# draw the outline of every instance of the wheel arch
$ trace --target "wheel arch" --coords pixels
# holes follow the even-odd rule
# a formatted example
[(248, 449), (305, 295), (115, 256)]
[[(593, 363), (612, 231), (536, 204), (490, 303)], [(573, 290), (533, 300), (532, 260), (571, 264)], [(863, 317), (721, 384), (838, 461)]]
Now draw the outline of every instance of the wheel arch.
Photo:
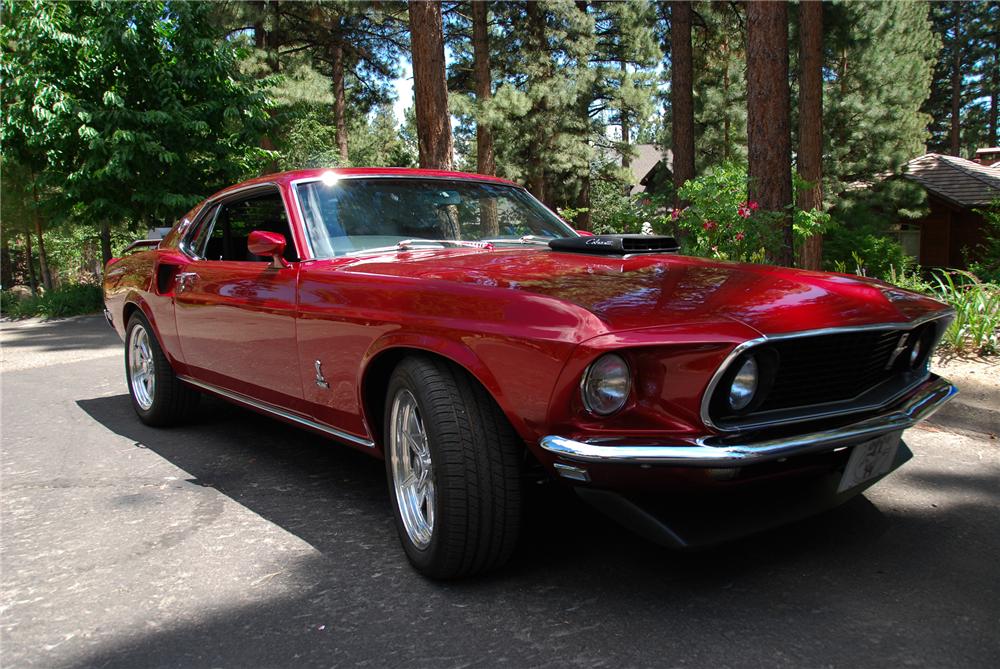
[(360, 383), (361, 404), (365, 422), (378, 449), (382, 452), (383, 422), (389, 380), (394, 369), (402, 360), (410, 356), (420, 356), (436, 358), (456, 367), (468, 374), (484, 389), (501, 410), (514, 430), (527, 442), (525, 426), (518, 416), (511, 411), (494, 377), (483, 362), (469, 348), (449, 342), (434, 346), (425, 341), (397, 341), (384, 343), (372, 349), (362, 365)]

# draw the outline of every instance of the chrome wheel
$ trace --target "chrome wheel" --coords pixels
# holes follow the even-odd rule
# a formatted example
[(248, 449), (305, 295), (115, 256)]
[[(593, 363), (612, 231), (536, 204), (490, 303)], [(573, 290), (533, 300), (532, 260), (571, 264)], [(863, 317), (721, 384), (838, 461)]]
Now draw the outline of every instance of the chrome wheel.
[(410, 390), (399, 390), (393, 400), (390, 416), (389, 453), (394, 489), (403, 525), (410, 540), (418, 549), (424, 549), (430, 544), (433, 534), (435, 514), (435, 492), (432, 461), (426, 432), (416, 400)]
[(132, 394), (138, 406), (147, 412), (152, 406), (155, 389), (155, 363), (147, 330), (141, 325), (136, 325), (132, 330), (129, 340), (128, 357), (129, 376)]

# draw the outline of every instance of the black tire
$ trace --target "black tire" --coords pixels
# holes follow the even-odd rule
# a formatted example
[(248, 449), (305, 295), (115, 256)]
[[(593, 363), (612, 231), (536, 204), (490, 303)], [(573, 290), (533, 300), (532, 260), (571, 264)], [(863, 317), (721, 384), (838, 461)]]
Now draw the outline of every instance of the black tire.
[[(196, 409), (200, 398), (200, 393), (179, 380), (162, 350), (154, 333), (145, 317), (137, 312), (131, 316), (127, 324), (125, 342), (125, 362), (126, 380), (133, 407), (142, 422), (152, 426), (168, 426), (180, 424), (188, 420)], [(133, 335), (138, 335), (139, 328), (145, 332), (151, 359), (151, 368), (155, 382), (146, 402), (141, 401), (133, 384), (133, 376), (131, 369)]]
[[(444, 361), (430, 357), (415, 356), (403, 360), (394, 370), (388, 386), (384, 422), (386, 471), (393, 511), (400, 539), (409, 560), (420, 573), (435, 579), (451, 579), (489, 571), (505, 564), (515, 548), (520, 528), (522, 495), (520, 469), (522, 442), (493, 399), (479, 383), (463, 370)], [(405, 399), (407, 392), (417, 402), (418, 420), (422, 421), (431, 458), (434, 490), (434, 520), (429, 542), (423, 548), (415, 543), (406, 528), (394, 479), (392, 437), (393, 406), (397, 396)]]

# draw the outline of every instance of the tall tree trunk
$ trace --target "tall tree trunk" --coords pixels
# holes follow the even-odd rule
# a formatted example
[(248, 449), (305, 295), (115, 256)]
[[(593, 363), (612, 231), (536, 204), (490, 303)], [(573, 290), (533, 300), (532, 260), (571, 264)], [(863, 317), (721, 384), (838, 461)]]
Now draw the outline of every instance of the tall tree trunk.
[[(473, 1), (471, 7), (473, 34), (472, 38), (474, 63), (475, 89), (478, 112), (476, 126), (477, 158), (477, 170), (478, 174), (496, 175), (494, 143), (491, 129), (484, 119), (485, 108), (492, 96), (492, 86), (488, 24), (488, 6), (486, 1)], [(490, 197), (481, 200), (480, 220), (481, 236), (487, 238), (499, 236), (499, 228), (496, 201)]]
[(0, 286), (6, 289), (10, 287), (13, 283), (13, 265), (10, 247), (10, 236), (7, 234), (0, 234)]
[(591, 206), (591, 177), (588, 169), (582, 180), (580, 190), (576, 197), (575, 208), (582, 210), (574, 222), (574, 227), (578, 229), (589, 231), (593, 229)]
[(52, 290), (53, 286), (44, 244), (44, 237), (42, 219), (39, 207), (39, 198), (35, 181), (35, 176), (32, 174), (32, 192), (34, 204), (33, 213), (34, 226), (38, 244), (39, 266), (42, 283), (47, 292)]
[(345, 75), (344, 66), (344, 54), (342, 38), (338, 35), (332, 48), (333, 72), (332, 78), (334, 98), (335, 131), (339, 157), (342, 165), (347, 165), (349, 161), (348, 150), (348, 135), (346, 123), (346, 106), (344, 80)]
[[(267, 29), (266, 25), (268, 5), (264, 0), (258, 0), (253, 3), (255, 20), (253, 24), (255, 48), (264, 52), (266, 63), (272, 75), (279, 71), (279, 65), (277, 57), (274, 31)], [(271, 138), (267, 134), (260, 136), (259, 147), (272, 152), (276, 148)], [(277, 0), (273, 3), (274, 19), (277, 22)], [(268, 114), (273, 118), (275, 114), (274, 110), (268, 110)], [(276, 164), (272, 160), (271, 168), (276, 170)]]
[(953, 1), (952, 6), (955, 13), (955, 21), (954, 40), (952, 48), (951, 97), (950, 150), (950, 155), (961, 156), (961, 115), (962, 53), (964, 36), (962, 29), (962, 2)]
[[(528, 147), (528, 188), (534, 196), (543, 202), (546, 202), (546, 186), (545, 163), (543, 155), (547, 142), (547, 130), (541, 122), (534, 124), (534, 139)], [(546, 50), (546, 22), (545, 9), (536, 1), (529, 1), (526, 8), (527, 30), (531, 48), (542, 51)], [(548, 110), (548, 98), (544, 95), (534, 103), (531, 113), (539, 118), (545, 118)], [(536, 71), (529, 75), (529, 86), (534, 87), (544, 85), (546, 79), (551, 77), (549, 66), (544, 73)]]
[(724, 161), (729, 161), (731, 154), (731, 120), (729, 111), (730, 79), (729, 73), (730, 55), (728, 39), (723, 42), (724, 63), (723, 76), (723, 157)]
[[(676, 1), (670, 4), (671, 22), (671, 57), (672, 61), (671, 98), (673, 119), (672, 136), (673, 168), (673, 179), (675, 188), (679, 190), (683, 184), (695, 176), (693, 87), (693, 70), (691, 36), (692, 8), (688, 2)], [(675, 198), (675, 207), (683, 204), (679, 198)]]
[(762, 209), (776, 214), (776, 225), (781, 241), (777, 248), (768, 249), (769, 260), (789, 267), (794, 259), (791, 221), (787, 208), (792, 201), (790, 142), (790, 96), (788, 74), (788, 15), (786, 2), (758, 1), (747, 3), (748, 46), (747, 54), (748, 156), (749, 160), (750, 198), (758, 201)]
[(482, 117), (484, 107), (492, 97), (492, 87), (489, 38), (488, 29), (488, 7), (485, 1), (471, 3), (473, 30), (473, 45), (476, 101), (479, 111), (476, 128), (477, 150), (477, 170), (479, 174), (495, 175), (496, 170), (493, 135), (489, 125), (483, 122)]
[(998, 136), (998, 94), (1000, 94), (1000, 41), (997, 40), (995, 32), (993, 51), (992, 85), (989, 121), (989, 137), (988, 142), (990, 146), (998, 146), (1000, 143), (1000, 136)]
[(37, 297), (38, 291), (38, 284), (34, 268), (34, 263), (32, 242), (30, 230), (25, 230), (24, 233), (25, 238), (26, 264), (28, 272), (30, 287), (33, 295)]
[(414, 91), (420, 167), (427, 169), (452, 169), (453, 142), (450, 121), (444, 51), (441, 6), (440, 1), (408, 3), (412, 51), (412, 66), (414, 77)]
[(113, 256), (112, 255), (110, 227), (106, 221), (101, 223), (100, 234), (100, 242), (102, 258), (102, 267), (106, 266)]
[[(822, 5), (818, 2), (803, 2), (799, 4), (800, 32), (800, 71), (799, 84), (800, 88), (798, 125), (799, 131), (798, 174), (813, 185), (798, 194), (798, 206), (804, 210), (822, 209), (822, 87), (823, 41)], [(800, 263), (805, 269), (817, 270), (821, 268), (822, 256), (822, 234), (814, 234), (805, 239), (802, 247)]]

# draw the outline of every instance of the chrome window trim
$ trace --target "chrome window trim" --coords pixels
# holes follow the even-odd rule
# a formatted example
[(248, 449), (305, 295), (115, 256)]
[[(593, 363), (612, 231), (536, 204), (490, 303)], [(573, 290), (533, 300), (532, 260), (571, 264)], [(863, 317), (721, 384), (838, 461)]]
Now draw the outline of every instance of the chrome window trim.
[[(424, 181), (432, 180), (479, 183), (506, 187), (521, 191), (527, 195), (547, 211), (558, 221), (567, 228), (572, 235), (579, 236), (574, 228), (542, 202), (536, 198), (524, 187), (517, 184), (485, 178), (449, 176), (442, 176), (379, 174), (338, 174), (334, 169), (328, 170), (336, 175), (338, 180), (367, 180), (400, 179)], [(292, 193), (292, 199), (301, 224), (309, 259), (316, 259), (313, 250), (312, 241), (309, 235), (298, 193), (298, 186), (302, 184), (324, 181), (322, 176), (310, 176), (289, 181), (288, 185)]]
[[(719, 426), (712, 421), (709, 412), (709, 405), (719, 382), (726, 371), (736, 358), (749, 349), (767, 343), (788, 339), (846, 333), (880, 330), (909, 330), (934, 320), (951, 320), (955, 313), (951, 307), (920, 316), (909, 322), (881, 323), (853, 326), (841, 326), (761, 336), (744, 342), (735, 347), (726, 357), (712, 376), (702, 398), (700, 406), (700, 417), (705, 426), (718, 432), (729, 433), (744, 431), (748, 429), (759, 429), (778, 424), (789, 424), (882, 408), (897, 400), (899, 396), (928, 378), (929, 370), (916, 381), (905, 389), (879, 404), (811, 414), (795, 419), (786, 419), (756, 423), (750, 426), (726, 427)], [(932, 350), (937, 344), (947, 327), (948, 323), (939, 328)], [(798, 409), (805, 410), (812, 406), (824, 406), (820, 405), (806, 405)]]
[(265, 413), (279, 417), (299, 425), (313, 429), (341, 440), (368, 448), (375, 448), (375, 443), (371, 440), (356, 436), (273, 405), (236, 392), (230, 391), (208, 383), (183, 375), (178, 375), (178, 379), (188, 384)]
[(303, 246), (298, 238), (295, 227), (292, 223), (291, 213), (289, 209), (280, 185), (272, 181), (266, 181), (242, 186), (216, 194), (205, 200), (198, 214), (183, 235), (178, 243), (178, 248), (181, 253), (193, 261), (224, 262), (227, 261), (210, 261), (191, 252), (188, 242), (193, 232), (201, 226), (201, 218), (204, 213), (215, 208), (212, 224), (213, 226), (219, 210), (216, 206), (255, 190), (262, 190), (275, 189), (281, 201), (290, 233), (300, 261), (307, 259), (301, 252)]

